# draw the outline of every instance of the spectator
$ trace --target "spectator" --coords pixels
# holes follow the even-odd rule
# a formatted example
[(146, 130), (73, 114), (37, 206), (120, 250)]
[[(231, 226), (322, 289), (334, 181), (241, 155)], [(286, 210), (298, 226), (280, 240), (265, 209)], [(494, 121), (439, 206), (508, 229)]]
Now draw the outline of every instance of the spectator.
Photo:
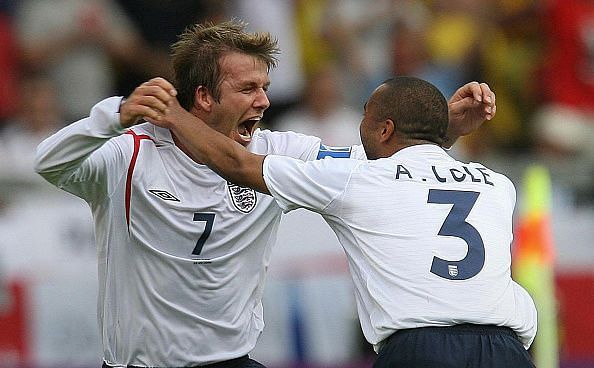
[(112, 59), (123, 60), (130, 62), (143, 53), (141, 40), (121, 9), (111, 0), (24, 0), (17, 5), (16, 14), (16, 25), (17, 35), (22, 51), (24, 67), (31, 71), (47, 73), (51, 78), (56, 86), (59, 102), (64, 108), (64, 116), (69, 121), (84, 116), (96, 101), (113, 94), (115, 90), (115, 80)]
[(355, 106), (359, 106), (364, 103), (366, 98), (379, 82), (390, 76), (390, 69), (391, 57), (389, 48), (390, 40), (394, 25), (401, 17), (410, 16), (407, 12), (410, 8), (408, 2), (389, 0), (381, 0), (370, 2), (355, 0), (344, 0), (340, 1), (326, 1), (326, 7), (319, 28), (322, 35), (332, 47), (335, 57), (334, 61), (339, 65), (345, 88), (345, 97), (349, 103)]
[(57, 99), (56, 88), (52, 79), (42, 74), (30, 74), (22, 77), (19, 87), (20, 91), (15, 95), (19, 97), (18, 111), (13, 118), (8, 121), (6, 128), (0, 136), (0, 177), (11, 179), (32, 180), (38, 181), (38, 177), (33, 173), (34, 152), (29, 147), (37, 145), (46, 137), (59, 129), (64, 123), (61, 105)]
[(116, 0), (142, 37), (145, 55), (136, 57), (142, 59), (143, 63), (118, 63), (116, 71), (117, 83), (117, 94), (128, 95), (139, 85), (146, 80), (156, 76), (171, 77), (170, 52), (170, 45), (174, 43), (185, 28), (192, 24), (199, 23), (209, 20), (215, 22), (224, 19), (226, 12), (227, 2), (218, 0), (179, 0), (173, 1), (151, 0)]
[(471, 158), (484, 157), (495, 157), (502, 154), (514, 154), (530, 152), (532, 144), (529, 128), (529, 122), (539, 101), (537, 69), (541, 59), (542, 35), (540, 12), (542, 2), (535, 0), (516, 2), (504, 2), (496, 0), (484, 3), (485, 10), (481, 14), (481, 27), (486, 30), (481, 38), (478, 56), (480, 60), (476, 72), (497, 91), (499, 110), (496, 123), (483, 126), (481, 130), (464, 141), (459, 147), (464, 147), (466, 156)]
[(0, 130), (2, 129), (6, 119), (12, 116), (17, 107), (17, 83), (19, 71), (17, 55), (17, 46), (13, 26), (13, 21), (10, 4), (6, 4), (2, 3), (0, 10), (0, 97), (1, 104), (0, 105)]
[(282, 53), (278, 57), (279, 61), (278, 67), (270, 71), (271, 88), (268, 92), (271, 104), (267, 112), (263, 123), (271, 127), (275, 127), (275, 121), (278, 116), (296, 104), (302, 92), (304, 77), (300, 46), (297, 40), (296, 25), (295, 0), (260, 0), (256, 1), (248, 0), (232, 0), (229, 15), (248, 22), (248, 30), (261, 32), (265, 31), (275, 35)]
[(533, 127), (538, 152), (546, 156), (561, 158), (584, 157), (594, 161), (594, 2), (590, 0), (550, 0), (543, 16), (545, 24), (547, 47), (543, 58), (544, 64), (542, 78), (544, 98), (544, 103), (535, 116)]
[(278, 118), (275, 125), (276, 129), (282, 131), (292, 131), (320, 137), (325, 144), (332, 146), (361, 144), (356, 123), (360, 116), (358, 112), (345, 103), (341, 82), (337, 71), (333, 66), (329, 65), (308, 77), (305, 90), (300, 104)]

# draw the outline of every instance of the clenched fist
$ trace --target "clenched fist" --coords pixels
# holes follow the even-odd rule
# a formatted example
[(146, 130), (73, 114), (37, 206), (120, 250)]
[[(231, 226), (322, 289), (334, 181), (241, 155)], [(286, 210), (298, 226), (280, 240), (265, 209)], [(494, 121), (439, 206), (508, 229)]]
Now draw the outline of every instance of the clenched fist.
[(167, 112), (168, 106), (173, 99), (174, 101), (177, 92), (172, 84), (164, 78), (158, 77), (145, 82), (136, 88), (128, 98), (124, 99), (120, 107), (120, 122), (123, 128), (127, 128), (140, 122), (144, 119), (155, 121), (160, 121)]

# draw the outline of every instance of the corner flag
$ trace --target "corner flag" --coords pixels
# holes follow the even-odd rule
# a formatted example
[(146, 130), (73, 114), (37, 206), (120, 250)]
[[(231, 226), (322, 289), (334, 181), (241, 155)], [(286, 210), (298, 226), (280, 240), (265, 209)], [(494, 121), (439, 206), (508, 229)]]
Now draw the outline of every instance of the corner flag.
[(516, 281), (527, 289), (534, 300), (538, 313), (538, 330), (535, 340), (531, 349), (536, 366), (540, 368), (559, 368), (557, 321), (557, 314), (554, 279), (554, 248), (551, 224), (551, 184), (548, 170), (544, 166), (535, 165), (527, 168), (524, 175), (521, 195), (520, 210), (517, 222), (513, 256), (513, 263), (512, 270)]

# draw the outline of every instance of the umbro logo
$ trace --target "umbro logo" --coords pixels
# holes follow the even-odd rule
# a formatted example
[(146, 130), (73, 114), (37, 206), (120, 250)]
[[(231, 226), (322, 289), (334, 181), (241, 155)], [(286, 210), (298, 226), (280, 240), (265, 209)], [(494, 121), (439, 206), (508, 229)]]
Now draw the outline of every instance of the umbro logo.
[(167, 201), (171, 201), (180, 202), (180, 200), (170, 193), (164, 190), (163, 190), (151, 189), (153, 190), (149, 190), (149, 192), (158, 197), (162, 199)]

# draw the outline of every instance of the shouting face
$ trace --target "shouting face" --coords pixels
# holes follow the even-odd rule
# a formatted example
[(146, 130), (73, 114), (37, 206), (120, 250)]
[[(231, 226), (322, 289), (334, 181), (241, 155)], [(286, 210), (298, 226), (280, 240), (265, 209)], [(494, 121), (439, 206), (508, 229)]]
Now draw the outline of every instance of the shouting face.
[(245, 146), (251, 142), (252, 134), (257, 124), (261, 119), (264, 112), (270, 105), (266, 92), (270, 83), (267, 66), (265, 62), (253, 56), (236, 52), (230, 52), (221, 58), (220, 63), (222, 74), (222, 79), (220, 83), (220, 99), (213, 103), (209, 119), (210, 126)]

